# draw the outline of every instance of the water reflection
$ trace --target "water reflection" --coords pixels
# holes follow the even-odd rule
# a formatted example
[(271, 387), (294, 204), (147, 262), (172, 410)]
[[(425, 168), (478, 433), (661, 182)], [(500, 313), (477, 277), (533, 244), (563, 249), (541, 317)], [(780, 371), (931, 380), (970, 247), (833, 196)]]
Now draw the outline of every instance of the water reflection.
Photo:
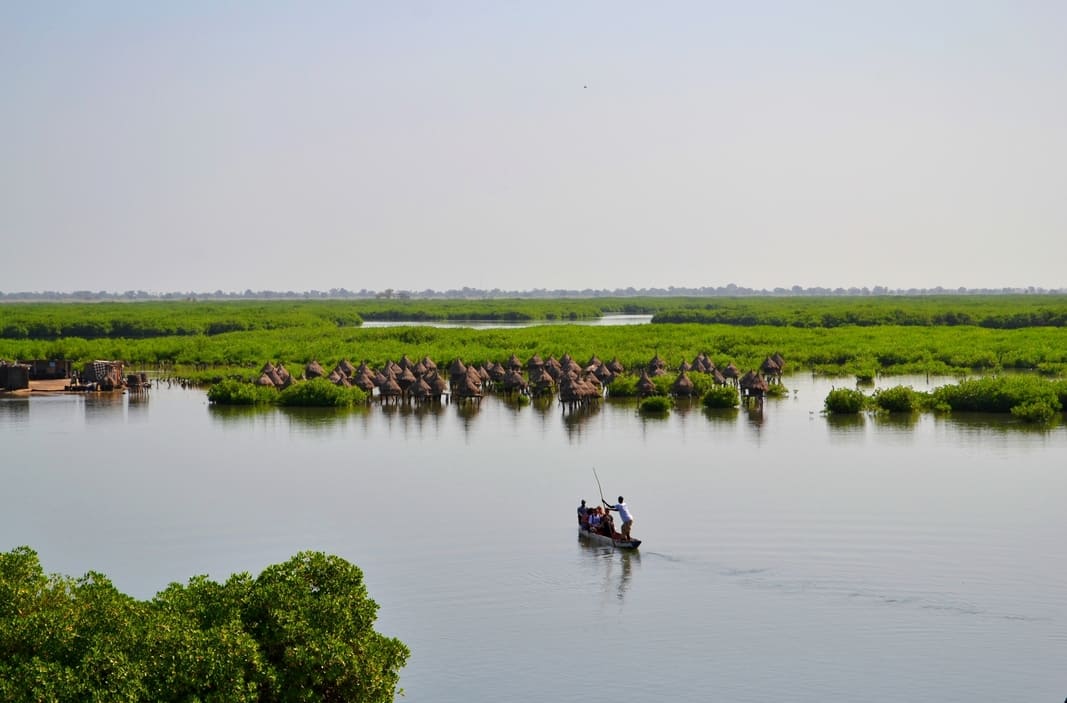
[(866, 426), (866, 419), (864, 415), (860, 414), (851, 414), (847, 415), (835, 414), (829, 414), (825, 416), (827, 426), (833, 434), (843, 437), (863, 437)]
[(883, 428), (900, 431), (907, 430), (912, 430), (917, 425), (921, 418), (920, 413), (902, 413), (878, 413), (872, 416), (874, 424), (877, 428)]
[(208, 406), (209, 416), (223, 426), (242, 427), (250, 427), (255, 424), (256, 420), (274, 412), (274, 407), (253, 406), (219, 405), (211, 402)]
[(354, 408), (314, 408), (292, 407), (281, 407), (277, 409), (282, 416), (287, 418), (292, 429), (308, 434), (329, 434), (337, 427), (350, 421), (354, 415), (368, 412), (367, 408), (362, 406)]
[(28, 422), (29, 416), (30, 403), (29, 398), (6, 398), (0, 400), (0, 422), (4, 423), (21, 424)]
[(123, 416), (125, 405), (125, 395), (121, 392), (100, 392), (96, 393), (86, 393), (84, 397), (84, 404), (86, 424), (108, 424)]
[(602, 571), (601, 581), (602, 585), (601, 592), (605, 594), (614, 594), (617, 600), (623, 601), (632, 584), (634, 567), (640, 565), (640, 552), (636, 550), (619, 550), (612, 547), (596, 543), (583, 538), (579, 534), (578, 539), (583, 554), (592, 559), (594, 568), (598, 571)]
[(569, 410), (565, 408), (562, 412), (562, 417), (563, 423), (568, 439), (575, 439), (581, 437), (583, 432), (583, 426), (586, 425), (591, 418), (599, 414), (601, 407), (601, 403), (594, 403)]

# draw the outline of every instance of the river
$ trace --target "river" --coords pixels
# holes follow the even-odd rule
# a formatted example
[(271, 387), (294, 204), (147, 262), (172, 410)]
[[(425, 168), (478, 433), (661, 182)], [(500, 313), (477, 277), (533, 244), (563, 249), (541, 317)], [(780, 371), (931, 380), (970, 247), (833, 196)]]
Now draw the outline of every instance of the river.
[[(642, 418), (633, 404), (608, 402), (589, 414), (564, 415), (558, 406), (518, 408), (490, 397), (475, 411), (452, 405), (425, 411), (373, 407), (350, 412), (210, 408), (203, 391), (156, 387), (147, 398), (74, 396), (0, 400), (0, 550), (26, 544), (37, 550), (46, 571), (75, 575), (101, 570), (124, 592), (142, 598), (198, 573), (222, 580), (235, 571), (255, 572), (307, 548), (338, 554), (361, 567), (380, 610), (376, 629), (403, 640), (414, 652), (400, 679), (408, 701), (780, 701), (1060, 701), (1067, 692), (1067, 429), (1035, 430), (993, 417), (827, 418), (819, 412), (833, 381), (800, 375), (785, 378), (790, 397), (767, 402), (762, 412), (705, 413), (698, 407), (674, 410), (666, 419)], [(625, 495), (644, 546), (633, 555), (584, 545), (576, 537), (577, 500), (598, 500), (593, 465), (609, 498)], [(891, 379), (925, 388), (925, 378)]]

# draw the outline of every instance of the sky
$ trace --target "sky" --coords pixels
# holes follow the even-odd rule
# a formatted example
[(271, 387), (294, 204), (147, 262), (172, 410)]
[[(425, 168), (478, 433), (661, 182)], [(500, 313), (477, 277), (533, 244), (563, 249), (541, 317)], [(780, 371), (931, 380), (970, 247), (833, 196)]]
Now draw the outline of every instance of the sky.
[(742, 286), (751, 287), (1067, 287), (1067, 4), (1061, 1), (723, 2), (533, 1), (529, 2), (95, 2), (0, 2), (0, 291), (414, 290)]

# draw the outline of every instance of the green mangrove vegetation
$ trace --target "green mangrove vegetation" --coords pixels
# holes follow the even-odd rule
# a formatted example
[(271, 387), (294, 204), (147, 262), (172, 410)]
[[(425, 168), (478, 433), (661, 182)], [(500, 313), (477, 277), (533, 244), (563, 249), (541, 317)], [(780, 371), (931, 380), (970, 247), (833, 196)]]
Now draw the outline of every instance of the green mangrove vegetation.
[(857, 297), (769, 297), (685, 299), (655, 313), (653, 323), (691, 323), (748, 326), (784, 326), (810, 328), (836, 328), (846, 326), (974, 326), (999, 329), (1017, 329), (1031, 327), (1067, 327), (1067, 295), (1020, 295), (867, 296)]
[(856, 414), (864, 410), (905, 413), (927, 410), (946, 412), (1008, 413), (1026, 422), (1047, 423), (1060, 416), (1067, 405), (1067, 380), (1052, 380), (1030, 375), (1015, 374), (966, 379), (954, 384), (947, 384), (924, 393), (907, 386), (896, 386), (878, 390), (868, 396), (858, 389), (835, 388), (827, 396), (824, 402), (825, 409), (831, 414)]
[(140, 601), (122, 593), (101, 573), (91, 572), (80, 578), (45, 574), (36, 553), (26, 546), (0, 554), (0, 700), (17, 703), (39, 701), (78, 703), (83, 701), (160, 702), (211, 701), (245, 703), (288, 701), (344, 701), (379, 703), (395, 700), (400, 672), (410, 654), (405, 644), (373, 630), (378, 607), (368, 594), (361, 569), (343, 559), (318, 552), (302, 552), (283, 563), (267, 567), (255, 578), (243, 572), (220, 584), (200, 575), (183, 584), (173, 583), (150, 600)]
[[(962, 375), (1017, 369), (1061, 376), (1067, 368), (1067, 326), (997, 327), (988, 320), (1025, 315), (1030, 321), (1053, 321), (1062, 301), (1058, 296), (949, 296), (932, 298), (829, 298), (699, 299), (700, 304), (759, 309), (755, 322), (788, 322), (778, 314), (785, 309), (811, 316), (823, 315), (820, 306), (862, 310), (870, 306), (885, 312), (892, 305), (915, 312), (954, 307), (981, 324), (901, 325), (828, 324), (824, 326), (782, 324), (706, 323), (611, 326), (551, 325), (503, 329), (448, 329), (425, 327), (360, 328), (358, 322), (373, 303), (385, 310), (401, 301), (309, 301), (180, 303), (0, 304), (0, 359), (64, 358), (80, 364), (96, 358), (119, 359), (141, 369), (161, 369), (196, 381), (213, 382), (226, 378), (252, 380), (267, 359), (299, 367), (315, 359), (328, 366), (344, 358), (378, 365), (406, 354), (414, 358), (429, 357), (443, 363), (455, 358), (476, 362), (504, 361), (513, 353), (527, 359), (530, 355), (617, 358), (629, 369), (638, 368), (658, 353), (672, 367), (705, 351), (719, 367), (732, 361), (742, 370), (756, 368), (769, 353), (778, 352), (787, 359), (786, 373), (807, 372), (837, 376), (865, 376), (901, 374)], [(500, 314), (522, 312), (526, 303), (546, 320), (560, 301), (493, 301), (440, 301), (440, 313), (482, 318), (493, 312), (476, 306), (492, 303)], [(698, 299), (650, 299), (660, 305), (697, 305)], [(605, 309), (605, 300), (574, 301), (576, 315), (583, 304)], [(434, 301), (407, 301), (406, 306), (429, 305)]]

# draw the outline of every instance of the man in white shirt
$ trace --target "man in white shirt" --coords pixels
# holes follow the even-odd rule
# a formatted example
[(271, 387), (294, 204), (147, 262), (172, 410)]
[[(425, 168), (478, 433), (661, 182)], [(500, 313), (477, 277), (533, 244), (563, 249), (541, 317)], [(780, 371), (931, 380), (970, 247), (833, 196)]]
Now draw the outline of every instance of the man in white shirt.
[(633, 518), (624, 500), (623, 496), (618, 496), (618, 504), (612, 505), (603, 500), (605, 506), (610, 510), (618, 512), (622, 523), (621, 535), (624, 540), (630, 540), (630, 533), (633, 522)]

